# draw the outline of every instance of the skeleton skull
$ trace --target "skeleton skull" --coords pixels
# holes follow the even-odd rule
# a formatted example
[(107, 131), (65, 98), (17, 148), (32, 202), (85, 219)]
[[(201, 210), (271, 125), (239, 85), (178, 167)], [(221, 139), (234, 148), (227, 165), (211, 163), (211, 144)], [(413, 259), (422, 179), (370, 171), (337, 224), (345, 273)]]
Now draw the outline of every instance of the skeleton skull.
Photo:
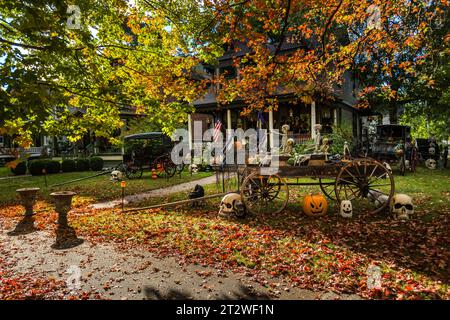
[(352, 204), (350, 200), (342, 200), (340, 206), (340, 215), (343, 217), (347, 218), (351, 218), (352, 216)]
[(434, 155), (435, 153), (435, 149), (432, 145), (428, 150), (430, 155)]
[(430, 158), (425, 161), (425, 164), (427, 168), (432, 170), (436, 169), (437, 165), (437, 164), (436, 160)]
[(246, 214), (245, 208), (241, 200), (241, 198), (240, 194), (235, 193), (231, 193), (226, 195), (222, 198), (222, 200), (220, 205), (219, 216), (222, 217), (227, 218), (238, 217), (242, 217)]
[(110, 180), (116, 182), (121, 181), (123, 177), (123, 176), (122, 172), (118, 170), (115, 170), (111, 172), (111, 176)]
[(409, 219), (410, 215), (414, 214), (414, 206), (411, 197), (405, 194), (397, 194), (392, 198), (391, 207), (391, 212), (394, 216), (394, 217), (398, 219), (405, 220)]
[(190, 167), (190, 171), (193, 173), (197, 173), (199, 170), (197, 165), (196, 164), (192, 164)]

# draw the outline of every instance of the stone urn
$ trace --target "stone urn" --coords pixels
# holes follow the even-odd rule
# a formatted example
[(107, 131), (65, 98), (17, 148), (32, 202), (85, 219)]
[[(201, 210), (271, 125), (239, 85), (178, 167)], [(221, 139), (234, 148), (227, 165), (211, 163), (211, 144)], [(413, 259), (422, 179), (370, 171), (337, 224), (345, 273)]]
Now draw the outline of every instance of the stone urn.
[(25, 216), (32, 216), (33, 214), (33, 205), (35, 204), (36, 200), (36, 195), (40, 188), (36, 187), (32, 188), (25, 188), (17, 189), (16, 191), (19, 195), (20, 196), (21, 204), (25, 207), (26, 211), (25, 212)]
[(72, 197), (77, 194), (76, 193), (71, 191), (62, 191), (58, 192), (54, 192), (50, 194), (53, 197), (55, 205), (55, 210), (58, 214), (58, 223), (60, 227), (66, 227), (68, 224), (67, 217), (67, 213), (70, 211), (71, 207)]

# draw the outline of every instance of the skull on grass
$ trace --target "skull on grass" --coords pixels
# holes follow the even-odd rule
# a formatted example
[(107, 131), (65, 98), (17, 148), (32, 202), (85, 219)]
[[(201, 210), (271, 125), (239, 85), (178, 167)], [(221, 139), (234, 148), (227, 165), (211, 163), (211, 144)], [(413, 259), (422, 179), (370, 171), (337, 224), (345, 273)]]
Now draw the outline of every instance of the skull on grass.
[(391, 211), (394, 216), (396, 219), (405, 220), (409, 219), (409, 218), (413, 213), (414, 215), (414, 206), (411, 197), (405, 194), (397, 194), (392, 198), (391, 207)]
[(235, 193), (231, 193), (224, 196), (221, 201), (219, 213), (219, 216), (222, 217), (226, 218), (241, 217), (245, 216), (246, 210), (245, 212), (245, 207), (242, 202), (240, 194)]
[(197, 165), (196, 164), (192, 164), (190, 167), (190, 171), (193, 173), (198, 173), (199, 169)]
[(437, 164), (436, 160), (430, 158), (425, 161), (425, 164), (428, 169), (432, 170), (436, 169), (437, 165)]
[(110, 180), (114, 182), (117, 182), (122, 180), (123, 176), (122, 172), (118, 170), (115, 170), (111, 172), (111, 176)]

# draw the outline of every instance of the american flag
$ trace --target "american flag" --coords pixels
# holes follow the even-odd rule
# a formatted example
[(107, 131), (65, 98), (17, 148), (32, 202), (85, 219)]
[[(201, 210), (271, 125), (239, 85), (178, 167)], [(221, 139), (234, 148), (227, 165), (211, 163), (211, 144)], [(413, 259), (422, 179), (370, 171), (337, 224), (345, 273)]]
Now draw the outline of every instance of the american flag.
[(220, 137), (221, 132), (222, 124), (219, 118), (216, 122), (215, 125), (213, 134), (213, 138), (214, 142), (217, 142)]

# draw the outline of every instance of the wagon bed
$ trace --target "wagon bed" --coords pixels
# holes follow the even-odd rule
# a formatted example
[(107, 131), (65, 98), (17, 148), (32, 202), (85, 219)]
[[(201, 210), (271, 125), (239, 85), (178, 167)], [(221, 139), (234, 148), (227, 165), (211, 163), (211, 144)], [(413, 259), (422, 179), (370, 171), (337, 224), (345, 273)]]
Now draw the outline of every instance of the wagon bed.
[[(240, 190), (243, 202), (249, 212), (256, 214), (263, 213), (278, 213), (285, 209), (289, 199), (289, 186), (294, 185), (298, 186), (315, 185), (319, 186), (326, 197), (339, 203), (343, 200), (355, 200), (361, 202), (373, 213), (380, 212), (387, 207), (395, 191), (395, 186), (392, 174), (384, 165), (377, 161), (369, 158), (360, 158), (362, 159), (344, 160), (333, 162), (326, 162), (321, 165), (295, 166), (265, 167), (254, 165), (246, 165), (244, 172), (244, 177)], [(299, 178), (307, 177), (316, 181), (311, 182), (299, 181)]]

